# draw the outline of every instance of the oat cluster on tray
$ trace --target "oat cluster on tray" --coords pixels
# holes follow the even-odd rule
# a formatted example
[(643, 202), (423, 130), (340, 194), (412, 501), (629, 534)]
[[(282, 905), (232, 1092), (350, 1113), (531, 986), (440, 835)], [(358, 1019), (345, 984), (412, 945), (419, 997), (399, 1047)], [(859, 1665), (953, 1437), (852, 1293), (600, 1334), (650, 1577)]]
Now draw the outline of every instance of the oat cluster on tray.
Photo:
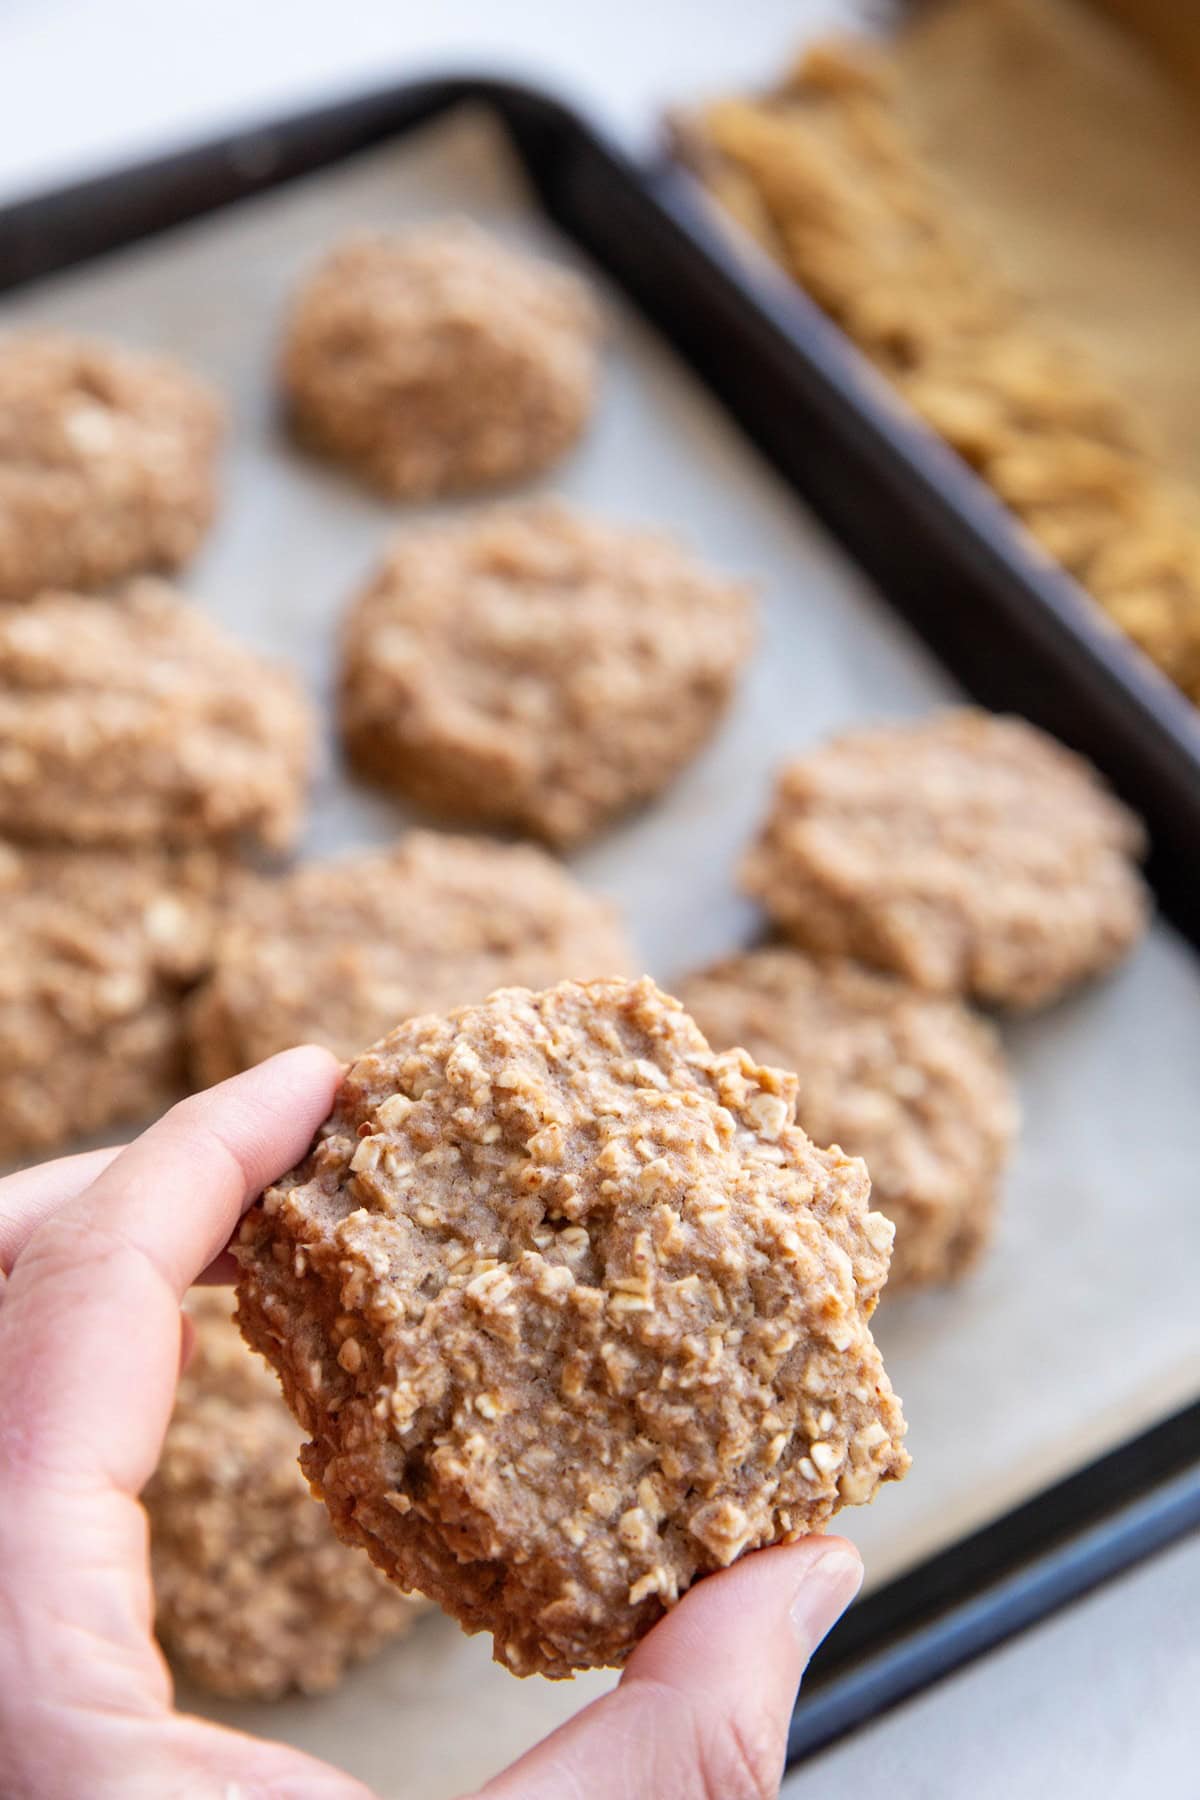
[[(996, 1030), (971, 1008), (1039, 1006), (1116, 963), (1144, 926), (1140, 828), (1084, 763), (1026, 724), (970, 711), (848, 733), (789, 762), (740, 877), (776, 934), (686, 978), (682, 1005), (645, 977), (617, 912), (555, 859), (654, 800), (716, 733), (756, 642), (753, 592), (657, 532), (591, 519), (557, 502), (516, 500), (405, 528), (346, 612), (336, 717), (349, 767), (420, 808), (428, 823), (388, 846), (295, 865), (318, 716), (293, 673), (263, 661), (169, 584), (212, 521), (223, 407), (202, 381), (163, 358), (42, 332), (0, 339), (0, 1156), (11, 1159), (122, 1125), (299, 1041), (323, 1041), (350, 1064), (337, 1104), (305, 1160), (248, 1213), (238, 1240), (240, 1328), (278, 1375), (288, 1407), (217, 1301), (204, 1299), (162, 1464), (147, 1492), (161, 1637), (184, 1670), (226, 1695), (320, 1688), (415, 1617), (411, 1589), (495, 1640), (497, 1657), (521, 1675), (618, 1664), (689, 1584), (746, 1552), (814, 1528), (906, 1471), (905, 1425), (869, 1326), (883, 1288), (958, 1278), (989, 1242), (1017, 1107)], [(295, 299), (279, 365), (287, 418), (302, 443), (393, 500), (473, 493), (533, 476), (559, 459), (585, 429), (599, 389), (600, 312), (586, 285), (454, 223), (337, 247)]]

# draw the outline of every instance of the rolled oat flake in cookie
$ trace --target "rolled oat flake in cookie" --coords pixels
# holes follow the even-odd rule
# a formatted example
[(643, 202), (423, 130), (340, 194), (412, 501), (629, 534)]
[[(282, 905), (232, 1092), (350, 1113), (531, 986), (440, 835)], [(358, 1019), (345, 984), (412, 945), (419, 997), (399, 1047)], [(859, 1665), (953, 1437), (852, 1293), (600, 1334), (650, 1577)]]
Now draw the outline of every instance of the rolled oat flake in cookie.
[(51, 586), (89, 590), (137, 573), (174, 571), (192, 557), (210, 522), (216, 505), (215, 460), (223, 428), (224, 408), (206, 384), (173, 360), (55, 331), (29, 331), (0, 337), (0, 600), (23, 600)]
[(753, 599), (746, 585), (707, 568), (668, 536), (589, 519), (556, 502), (494, 508), (457, 523), (438, 522), (405, 533), (350, 612), (344, 637), (340, 711), (346, 749), (360, 771), (440, 817), (529, 834), (561, 847), (579, 843), (663, 789), (694, 757), (717, 728), (753, 643)]
[(1115, 966), (1142, 933), (1149, 911), (1147, 891), (1135, 864), (1146, 848), (1142, 827), (1086, 761), (1025, 721), (963, 707), (913, 723), (848, 732), (802, 755), (780, 770), (771, 812), (743, 867), (743, 883), (798, 945), (819, 956), (844, 955), (896, 972), (929, 992), (968, 994), (985, 1003), (1017, 1008), (1047, 1004), (1072, 985)]
[(480, 1006), (410, 1020), (356, 1060), (309, 1157), (250, 1210), (239, 1233), (239, 1319), (248, 1340), (274, 1364), (296, 1417), (311, 1437), (301, 1461), (343, 1538), (363, 1546), (397, 1583), (432, 1596), (470, 1631), (491, 1631), (497, 1659), (521, 1675), (617, 1665), (693, 1581), (749, 1551), (823, 1526), (842, 1505), (870, 1501), (880, 1483), (905, 1473), (904, 1420), (867, 1324), (887, 1273), (893, 1227), (869, 1207), (864, 1164), (814, 1145), (794, 1123), (795, 1080), (735, 1050), (716, 1056), (682, 1008), (645, 979), (501, 990)]
[(567, 271), (509, 249), (465, 220), (450, 220), (393, 235), (360, 235), (334, 248), (302, 288), (287, 326), (282, 359), (282, 383), (293, 426), (301, 439), (391, 496), (414, 500), (526, 479), (559, 459), (581, 433), (592, 409), (597, 375), (598, 312), (583, 281)]

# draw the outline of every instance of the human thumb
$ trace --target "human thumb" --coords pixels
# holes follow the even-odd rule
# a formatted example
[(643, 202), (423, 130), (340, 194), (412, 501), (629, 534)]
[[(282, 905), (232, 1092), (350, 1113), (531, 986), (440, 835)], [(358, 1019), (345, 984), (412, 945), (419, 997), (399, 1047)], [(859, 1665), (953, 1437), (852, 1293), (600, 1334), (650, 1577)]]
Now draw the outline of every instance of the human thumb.
[(814, 1536), (790, 1545), (750, 1554), (725, 1571), (702, 1580), (651, 1631), (631, 1657), (618, 1688), (586, 1708), (481, 1791), (478, 1800), (559, 1800), (566, 1793), (584, 1800), (767, 1800), (777, 1792), (783, 1769), (787, 1730), (796, 1690), (809, 1657), (857, 1592), (863, 1572), (857, 1551), (843, 1539)]

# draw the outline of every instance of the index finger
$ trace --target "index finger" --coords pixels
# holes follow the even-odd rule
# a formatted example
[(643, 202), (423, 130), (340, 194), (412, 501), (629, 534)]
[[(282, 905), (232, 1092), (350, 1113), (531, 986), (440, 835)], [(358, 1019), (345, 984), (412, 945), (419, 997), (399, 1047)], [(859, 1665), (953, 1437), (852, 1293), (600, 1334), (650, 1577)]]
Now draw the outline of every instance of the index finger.
[(171, 1408), (179, 1353), (180, 1301), (188, 1286), (225, 1245), (245, 1207), (264, 1186), (299, 1160), (331, 1106), (341, 1069), (328, 1052), (308, 1047), (285, 1053), (222, 1085), (182, 1102), (111, 1162), (85, 1192), (41, 1224), (16, 1258), (0, 1309), (0, 1467), (16, 1489), (47, 1485), (59, 1491), (108, 1485), (136, 1495), (155, 1467)]

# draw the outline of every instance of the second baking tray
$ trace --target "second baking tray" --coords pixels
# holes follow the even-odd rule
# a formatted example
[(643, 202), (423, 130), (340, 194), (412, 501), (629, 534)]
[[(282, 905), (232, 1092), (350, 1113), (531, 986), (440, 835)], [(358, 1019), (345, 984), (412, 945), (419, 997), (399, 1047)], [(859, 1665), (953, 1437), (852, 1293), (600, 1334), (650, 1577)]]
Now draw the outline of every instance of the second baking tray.
[[(601, 513), (674, 527), (713, 563), (760, 579), (764, 641), (721, 736), (662, 800), (575, 860), (580, 877), (623, 902), (648, 967), (664, 981), (753, 937), (760, 922), (733, 887), (735, 860), (763, 812), (778, 759), (841, 726), (920, 712), (962, 696), (956, 677), (988, 704), (1018, 708), (1094, 753), (1153, 826), (1158, 894), (1194, 934), (1200, 791), (1183, 705), (1084, 612), (1081, 598), (1017, 567), (997, 508), (960, 488), (951, 461), (922, 445), (825, 324), (779, 284), (751, 293), (681, 174), (638, 169), (550, 98), (484, 82), (449, 82), (373, 95), (0, 213), (0, 319), (67, 323), (178, 351), (225, 386), (236, 410), (224, 512), (187, 585), (234, 631), (298, 664), (317, 695), (328, 699), (337, 620), (348, 596), (406, 516), (291, 453), (275, 423), (270, 374), (281, 309), (297, 278), (341, 231), (457, 212), (546, 255), (588, 265), (605, 290), (612, 327), (600, 414), (584, 445), (549, 485)], [(1200, 967), (1179, 934), (1160, 922), (1126, 969), (1042, 1016), (1005, 1027), (1027, 1115), (997, 1245), (978, 1275), (957, 1290), (883, 1303), (878, 1333), (911, 1422), (912, 1475), (870, 1509), (842, 1516), (868, 1558), (871, 1589), (827, 1647), (797, 1711), (792, 1750), (803, 1753), (1071, 1595), (1197, 1517), (1196, 1410), (1178, 1412), (1200, 1389), (1200, 1319), (1196, 1305)], [(320, 1701), (205, 1709), (342, 1762), (385, 1795), (442, 1795), (477, 1781), (596, 1689), (516, 1682), (487, 1664), (487, 1646), (435, 1621)], [(330, 744), (306, 850), (318, 852), (391, 837), (404, 815), (343, 777)], [(812, 506), (854, 552), (850, 561), (808, 509)]]

